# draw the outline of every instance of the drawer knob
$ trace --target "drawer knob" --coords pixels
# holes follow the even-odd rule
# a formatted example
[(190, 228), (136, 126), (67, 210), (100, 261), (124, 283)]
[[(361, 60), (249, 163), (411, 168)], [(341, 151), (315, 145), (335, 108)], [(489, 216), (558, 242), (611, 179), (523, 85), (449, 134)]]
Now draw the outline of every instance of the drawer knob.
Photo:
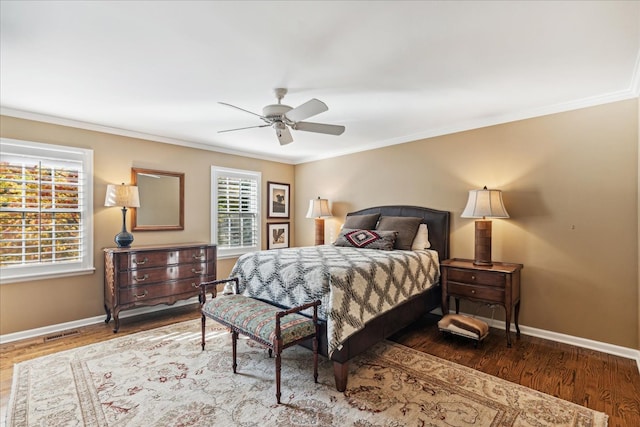
[(473, 288), (471, 291), (472, 294), (475, 294), (476, 292), (475, 288), (474, 290)]
[(203, 273), (203, 270), (197, 270), (194, 268), (191, 269), (192, 273), (199, 274)]
[(205, 259), (205, 255), (204, 254), (201, 254), (197, 255), (192, 255), (193, 259), (198, 259), (202, 260)]
[(136, 277), (138, 276), (133, 277), (134, 280), (138, 282), (141, 282), (147, 280), (149, 277), (149, 275), (145, 273), (143, 277)]
[(147, 290), (143, 290), (145, 291), (141, 294), (135, 294), (134, 296), (139, 299), (142, 298), (146, 297), (148, 295), (148, 291)]
[(143, 265), (147, 263), (148, 262), (148, 258), (146, 257), (144, 257), (144, 259), (140, 261), (138, 260), (133, 260), (133, 263), (137, 265)]
[(474, 275), (472, 275), (471, 278), (472, 280), (476, 280), (476, 276)]

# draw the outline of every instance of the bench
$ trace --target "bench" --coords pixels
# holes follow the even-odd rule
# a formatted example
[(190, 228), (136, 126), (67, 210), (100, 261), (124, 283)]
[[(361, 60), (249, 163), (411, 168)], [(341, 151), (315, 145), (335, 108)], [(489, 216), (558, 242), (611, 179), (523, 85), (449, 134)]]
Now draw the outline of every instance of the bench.
[[(205, 346), (205, 326), (207, 316), (231, 330), (232, 342), (233, 372), (236, 373), (237, 365), (237, 336), (241, 334), (267, 347), (270, 358), (275, 352), (276, 388), (276, 400), (280, 405), (281, 389), (280, 385), (281, 369), (281, 352), (286, 348), (312, 338), (314, 365), (314, 380), (317, 384), (318, 372), (318, 335), (319, 331), (317, 313), (320, 300), (286, 310), (280, 308), (259, 300), (236, 294), (217, 296), (216, 286), (225, 283), (234, 282), (237, 293), (238, 278), (231, 278), (201, 283), (200, 301), (201, 305), (202, 341), (202, 351)], [(298, 313), (309, 308), (313, 308), (313, 317), (309, 318)], [(213, 286), (212, 293), (213, 298), (206, 302), (206, 294), (208, 286)]]

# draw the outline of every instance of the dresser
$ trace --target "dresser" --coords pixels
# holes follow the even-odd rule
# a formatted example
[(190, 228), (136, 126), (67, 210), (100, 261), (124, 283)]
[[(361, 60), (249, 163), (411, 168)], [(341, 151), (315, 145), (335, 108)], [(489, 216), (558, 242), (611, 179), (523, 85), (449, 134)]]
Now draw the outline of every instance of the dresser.
[(128, 248), (104, 248), (105, 271), (104, 276), (104, 305), (106, 313), (106, 324), (110, 321), (112, 314), (115, 321), (114, 332), (118, 332), (120, 311), (137, 307), (170, 304), (199, 295), (199, 283), (216, 280), (216, 245), (201, 243), (143, 246)]
[(507, 346), (511, 347), (510, 327), (512, 312), (518, 337), (520, 333), (518, 320), (520, 305), (520, 273), (523, 268), (522, 264), (495, 262), (489, 266), (482, 266), (474, 265), (472, 260), (460, 259), (449, 259), (441, 262), (442, 304), (443, 315), (449, 313), (449, 297), (455, 297), (455, 312), (459, 313), (459, 302), (460, 298), (491, 304), (499, 304), (505, 308), (505, 325), (507, 341)]

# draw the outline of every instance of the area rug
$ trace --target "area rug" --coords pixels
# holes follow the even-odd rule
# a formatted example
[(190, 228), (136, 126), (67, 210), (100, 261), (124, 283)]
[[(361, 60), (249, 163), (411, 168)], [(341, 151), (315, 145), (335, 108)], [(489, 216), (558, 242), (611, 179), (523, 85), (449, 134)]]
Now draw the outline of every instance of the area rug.
[(240, 340), (238, 347), (238, 374), (232, 374), (230, 334), (220, 325), (208, 326), (205, 352), (200, 348), (200, 321), (194, 320), (114, 339), (17, 364), (14, 369), (12, 390), (7, 411), (7, 426), (344, 426), (367, 427), (435, 426), (607, 426), (606, 415), (417, 351), (388, 341), (381, 343), (351, 362), (348, 386), (344, 393), (335, 391), (332, 365), (326, 358), (320, 360), (318, 384), (313, 381), (312, 354), (307, 348), (293, 347), (283, 351), (282, 370), (282, 404), (277, 406), (275, 395), (274, 362), (265, 349), (249, 340)]

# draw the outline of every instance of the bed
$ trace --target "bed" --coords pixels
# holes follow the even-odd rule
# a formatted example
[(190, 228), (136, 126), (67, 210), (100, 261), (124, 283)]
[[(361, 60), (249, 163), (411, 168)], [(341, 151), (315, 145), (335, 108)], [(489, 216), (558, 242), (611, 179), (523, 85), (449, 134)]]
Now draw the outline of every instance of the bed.
[[(393, 250), (370, 249), (373, 245), (355, 249), (351, 243), (342, 245), (349, 229), (340, 233), (338, 245), (329, 245), (261, 251), (243, 255), (236, 263), (230, 275), (239, 279), (239, 293), (288, 309), (310, 300), (320, 299), (320, 353), (332, 360), (337, 391), (346, 390), (349, 360), (384, 339), (412, 323), (426, 313), (439, 306), (441, 301), (439, 262), (449, 257), (449, 212), (414, 206), (381, 206), (364, 209), (348, 214), (346, 223), (367, 223), (372, 218), (379, 218), (378, 227), (383, 228), (383, 217), (388, 220), (404, 216), (400, 222), (413, 218), (412, 222), (427, 224), (429, 249), (412, 250), (406, 246), (395, 246)], [(398, 236), (397, 245), (401, 242), (397, 232), (376, 230), (377, 234)], [(357, 233), (364, 239), (368, 238), (366, 233)]]

